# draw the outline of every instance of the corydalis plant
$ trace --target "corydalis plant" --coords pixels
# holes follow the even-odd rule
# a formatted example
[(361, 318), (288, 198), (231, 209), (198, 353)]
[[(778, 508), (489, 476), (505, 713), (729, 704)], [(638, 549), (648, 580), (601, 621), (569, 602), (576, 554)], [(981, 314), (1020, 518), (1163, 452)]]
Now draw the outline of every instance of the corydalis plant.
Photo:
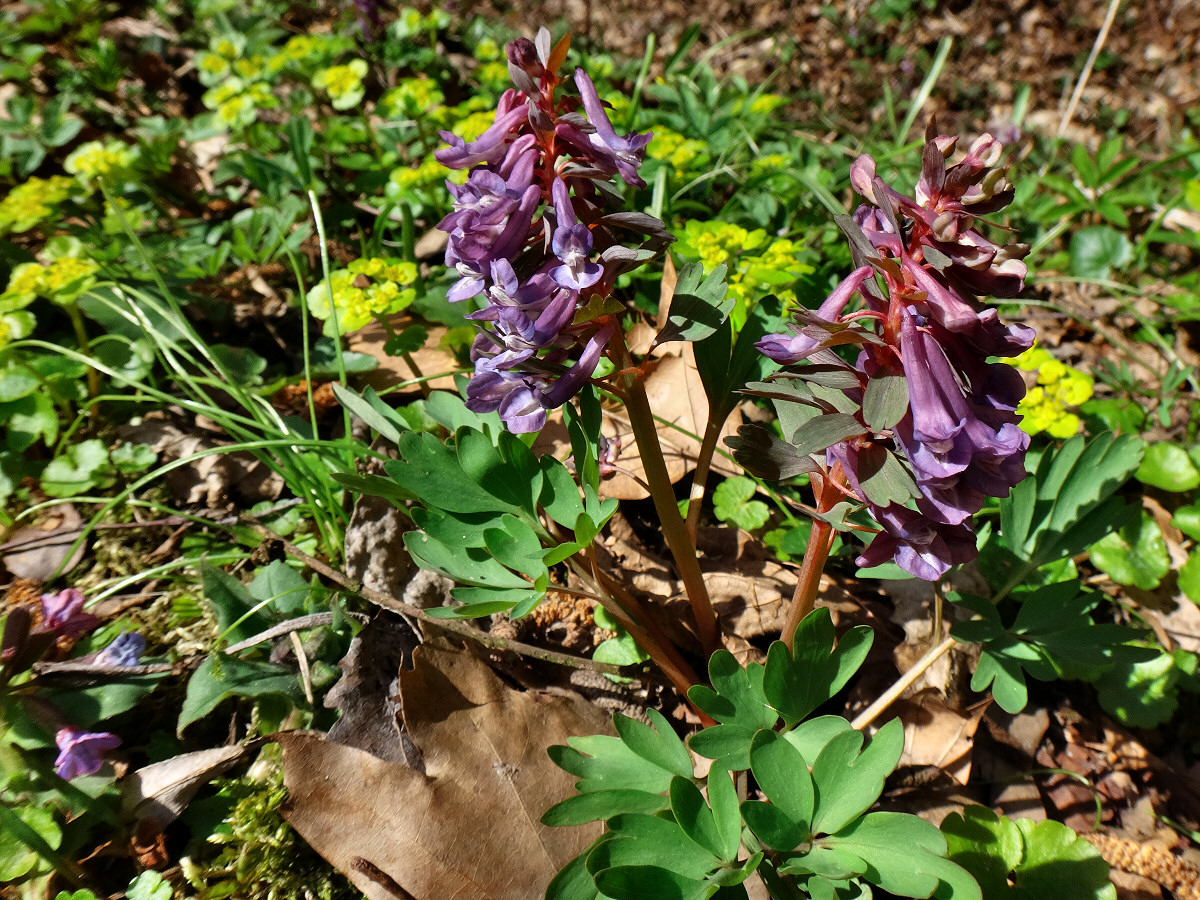
[[(460, 276), (447, 295), (452, 302), (483, 296), (484, 307), (468, 316), (481, 326), (471, 352), (476, 371), (468, 389), (468, 408), (481, 413), (496, 411), (513, 433), (537, 432), (545, 423), (547, 410), (559, 407), (587, 384), (618, 325), (602, 302), (611, 294), (616, 277), (658, 254), (672, 239), (660, 221), (649, 216), (626, 213), (611, 176), (618, 174), (628, 185), (644, 186), (638, 172), (650, 134), (617, 134), (588, 74), (577, 68), (572, 79), (578, 95), (568, 94), (569, 81), (555, 74), (567, 55), (568, 36), (551, 49), (549, 33), (543, 28), (535, 42), (521, 38), (506, 46), (508, 65), (515, 87), (502, 95), (493, 125), (470, 143), (446, 131), (441, 134), (450, 145), (435, 155), (449, 169), (472, 169), (464, 185), (448, 184), (455, 208), (438, 226), (450, 234), (444, 261)], [(631, 228), (647, 237), (635, 247), (625, 246), (618, 232)]]
[[(1025, 476), (1024, 455), (1029, 443), (1015, 411), (1026, 388), (1013, 366), (985, 361), (988, 357), (1015, 357), (1033, 344), (1031, 328), (1005, 324), (976, 295), (1013, 296), (1023, 288), (1025, 245), (996, 245), (975, 228), (979, 216), (1004, 208), (1014, 195), (1002, 169), (994, 168), (1003, 147), (989, 134), (976, 139), (961, 162), (947, 166), (957, 139), (936, 135), (932, 123), (924, 147), (922, 172), (913, 199), (897, 192), (877, 177), (874, 159), (864, 154), (851, 166), (851, 182), (868, 203), (838, 221), (850, 242), (857, 267), (815, 312), (801, 311), (792, 333), (770, 335), (758, 343), (764, 354), (787, 367), (773, 382), (755, 385), (756, 392), (775, 398), (787, 441), (782, 444), (760, 429), (746, 428), (731, 443), (740, 462), (761, 474), (781, 477), (809, 472), (827, 532), (846, 513), (846, 504), (864, 504), (882, 529), (857, 562), (872, 567), (891, 560), (916, 577), (936, 581), (952, 566), (973, 559), (977, 549), (971, 519), (989, 497), (1003, 497)], [(853, 366), (833, 350), (842, 344), (861, 348)]]

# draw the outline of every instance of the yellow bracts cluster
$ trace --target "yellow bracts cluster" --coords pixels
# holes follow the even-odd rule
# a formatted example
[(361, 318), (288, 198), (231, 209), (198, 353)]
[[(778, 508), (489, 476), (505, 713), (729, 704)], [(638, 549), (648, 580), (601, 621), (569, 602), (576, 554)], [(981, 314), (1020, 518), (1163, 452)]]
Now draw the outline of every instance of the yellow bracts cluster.
[[(325, 322), (324, 333), (331, 337), (360, 329), (377, 318), (401, 311), (416, 299), (415, 283), (418, 277), (417, 266), (410, 262), (385, 258), (361, 258), (350, 263), (347, 268), (331, 273), (329, 286), (322, 282), (316, 285), (307, 294), (309, 312)], [(331, 309), (330, 300), (331, 290), (333, 303)], [(333, 314), (336, 309), (336, 324)]]
[(1067, 438), (1076, 434), (1080, 426), (1080, 418), (1068, 409), (1077, 407), (1092, 397), (1094, 380), (1091, 376), (1056, 359), (1044, 349), (1033, 347), (1011, 361), (1019, 369), (1037, 373), (1036, 384), (1028, 390), (1017, 411), (1023, 418), (1019, 425), (1026, 433), (1033, 435), (1044, 432), (1053, 438)]
[(0, 235), (12, 232), (20, 233), (28, 230), (49, 218), (53, 213), (56, 205), (66, 200), (74, 183), (73, 179), (63, 176), (53, 176), (47, 179), (32, 177), (25, 182), (14, 187), (0, 202)]

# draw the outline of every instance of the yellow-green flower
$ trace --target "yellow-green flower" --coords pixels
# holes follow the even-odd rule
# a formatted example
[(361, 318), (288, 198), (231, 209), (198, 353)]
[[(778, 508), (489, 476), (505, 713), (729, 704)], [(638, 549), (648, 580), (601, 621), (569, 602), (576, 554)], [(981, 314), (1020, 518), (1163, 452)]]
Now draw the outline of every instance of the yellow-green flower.
[(0, 296), (0, 309), (13, 310), (26, 306), (37, 297), (41, 296), (61, 305), (73, 303), (78, 296), (94, 283), (94, 276), (100, 267), (93, 259), (65, 256), (52, 260), (47, 266), (37, 262), (25, 263), (16, 267), (11, 274), (7, 288)]
[[(411, 286), (417, 281), (418, 271), (414, 263), (388, 258), (363, 258), (351, 262), (347, 268), (331, 273), (329, 286), (323, 282), (314, 286), (306, 296), (310, 313), (325, 322), (324, 333), (329, 336), (358, 330), (377, 318), (401, 311), (416, 299), (416, 290)], [(336, 329), (329, 300), (330, 288), (333, 295), (333, 307), (336, 311)]]
[(399, 167), (391, 172), (385, 192), (389, 198), (398, 199), (409, 193), (425, 188), (439, 188), (447, 180), (456, 184), (463, 184), (469, 175), (468, 170), (447, 170), (430, 154), (417, 167)]
[(64, 163), (64, 169), (70, 174), (75, 175), (79, 182), (88, 186), (104, 181), (115, 181), (126, 173), (137, 161), (139, 154), (138, 149), (111, 138), (88, 142), (80, 146), (68, 156)]
[(1021, 370), (1037, 372), (1036, 384), (1030, 388), (1016, 410), (1023, 418), (1019, 426), (1030, 435), (1045, 432), (1052, 437), (1062, 439), (1076, 435), (1081, 423), (1078, 416), (1067, 409), (1077, 407), (1093, 396), (1094, 379), (1089, 375), (1056, 359), (1044, 349), (1033, 347), (1012, 360), (1012, 364)]
[(28, 312), (21, 309), (7, 312), (0, 313), (0, 349), (14, 340), (18, 340), (27, 336), (33, 331), (37, 320)]
[(203, 84), (211, 86), (230, 74), (231, 68), (229, 60), (218, 54), (210, 52), (199, 52), (195, 58), (195, 65), (198, 76)]
[(338, 110), (348, 109), (358, 104), (366, 93), (362, 81), (368, 70), (367, 63), (361, 59), (356, 59), (347, 64), (332, 66), (318, 71), (312, 82), (314, 88), (325, 90), (329, 96), (333, 107)]
[(687, 138), (683, 135), (669, 129), (655, 127), (653, 139), (647, 147), (647, 155), (651, 158), (666, 162), (673, 167), (676, 177), (683, 178), (689, 170), (696, 170), (706, 165), (709, 160), (706, 144), (701, 141)]
[(444, 103), (445, 97), (435, 81), (428, 78), (419, 77), (404, 79), (395, 87), (386, 92), (380, 99), (377, 110), (385, 117), (414, 119), (428, 114)]
[(465, 141), (470, 142), (479, 138), (494, 123), (495, 114), (491, 112), (475, 112), (453, 124), (449, 130)]
[(75, 181), (64, 176), (53, 176), (48, 179), (31, 177), (25, 183), (15, 186), (0, 203), (0, 234), (27, 231), (50, 217), (57, 205), (66, 200)]
[(476, 60), (483, 62), (495, 62), (502, 61), (502, 51), (499, 45), (494, 39), (485, 37), (476, 44), (474, 55)]
[(239, 58), (245, 46), (245, 39), (241, 34), (235, 35), (223, 35), (215, 37), (210, 42), (210, 50), (215, 54), (229, 60), (234, 60)]

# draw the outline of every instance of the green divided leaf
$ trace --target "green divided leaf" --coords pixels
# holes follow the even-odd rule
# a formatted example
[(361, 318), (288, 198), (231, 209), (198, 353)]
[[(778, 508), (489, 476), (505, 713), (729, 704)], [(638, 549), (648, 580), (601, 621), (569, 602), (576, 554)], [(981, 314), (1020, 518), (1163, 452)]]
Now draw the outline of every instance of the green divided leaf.
[(845, 730), (830, 741), (813, 763), (811, 774), (816, 793), (816, 809), (812, 822), (812, 831), (817, 835), (837, 832), (870, 808), (882, 792), (885, 778), (892, 772), (900, 758), (904, 743), (903, 728), (899, 719), (893, 719), (879, 730), (866, 748), (862, 749), (864, 735), (856, 730)]
[(652, 794), (664, 794), (670, 787), (671, 779), (677, 775), (691, 777), (692, 769), (682, 744), (662, 715), (650, 709), (648, 713), (658, 730), (618, 714), (613, 717), (615, 722), (626, 721), (617, 728), (630, 736), (633, 746), (621, 737), (598, 735), (569, 738), (568, 746), (555, 745), (549, 748), (548, 753), (556, 765), (581, 779), (575, 786), (582, 793), (616, 789), (641, 791)]
[(749, 381), (762, 378), (772, 363), (754, 346), (759, 339), (781, 327), (781, 306), (774, 294), (762, 298), (752, 307), (744, 324), (734, 337), (733, 321), (729, 318), (709, 337), (696, 345), (695, 354), (697, 369), (710, 405), (710, 420), (723, 422), (740, 400), (739, 389)]
[(809, 715), (821, 704), (832, 698), (848, 681), (865, 659), (871, 645), (873, 633), (869, 627), (859, 626), (846, 632), (834, 647), (836, 636), (828, 609), (818, 608), (804, 618), (797, 628), (792, 652), (780, 641), (769, 647), (763, 682), (763, 689), (767, 699), (790, 727)]
[(667, 322), (655, 339), (655, 345), (676, 341), (699, 341), (712, 336), (721, 326), (735, 305), (735, 299), (729, 295), (725, 280), (726, 266), (720, 264), (705, 278), (702, 263), (692, 262), (679, 272), (674, 292), (669, 305)]
[(791, 850), (810, 838), (815, 800), (815, 789), (805, 758), (779, 733), (764, 730), (755, 735), (750, 752), (750, 768), (760, 788), (770, 801), (770, 805), (754, 800), (741, 804), (745, 820), (767, 845), (780, 850)]
[(1025, 581), (1042, 565), (1082, 552), (1106, 534), (1124, 524), (1136, 510), (1114, 495), (1141, 463), (1144, 443), (1136, 437), (1104, 434), (1087, 441), (1082, 436), (1073, 437), (1056, 450), (1048, 450), (1035, 460), (1031, 475), (1011, 490), (1010, 495), (1000, 501), (1001, 541), (1012, 556), (1006, 567), (997, 567), (998, 581), (1004, 581), (998, 593), (1003, 596)]
[(1045, 681), (1061, 678), (1096, 679), (1117, 663), (1117, 652), (1128, 653), (1124, 645), (1138, 636), (1134, 630), (1111, 624), (1095, 624), (1089, 614), (1099, 601), (1099, 596), (1082, 590), (1077, 580), (1044, 585), (1026, 596), (1011, 626), (1005, 627), (996, 607), (986, 599), (971, 595), (950, 594), (951, 601), (971, 610), (977, 616), (970, 621), (957, 623), (950, 633), (958, 641), (982, 644), (982, 652), (971, 683), (972, 690), (983, 691), (990, 688), (999, 705), (1011, 714), (1023, 709), (1027, 701), (1026, 676)]
[(749, 768), (749, 750), (752, 739), (759, 730), (773, 728), (778, 721), (778, 715), (768, 702), (762, 688), (764, 667), (754, 662), (742, 668), (730, 652), (718, 649), (709, 659), (709, 675), (713, 688), (698, 684), (689, 689), (688, 696), (695, 705), (718, 723), (691, 736), (688, 743), (692, 750), (702, 756), (716, 760), (715, 764), (731, 770), (739, 771)]
[(837, 834), (820, 839), (820, 846), (843, 851), (864, 861), (867, 866), (864, 879), (896, 895), (917, 898), (928, 898), (938, 891), (940, 896), (953, 896), (954, 900), (982, 900), (979, 886), (967, 871), (946, 859), (947, 841), (937, 828), (916, 816), (887, 812), (869, 813)]

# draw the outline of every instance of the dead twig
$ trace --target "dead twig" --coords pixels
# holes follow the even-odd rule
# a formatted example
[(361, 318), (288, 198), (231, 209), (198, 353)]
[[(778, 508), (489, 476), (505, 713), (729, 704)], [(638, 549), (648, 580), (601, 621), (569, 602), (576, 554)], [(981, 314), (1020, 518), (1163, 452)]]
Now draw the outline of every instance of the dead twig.
[(383, 608), (437, 627), (481, 644), (491, 649), (511, 652), (530, 658), (565, 666), (625, 677), (637, 676), (643, 673), (643, 665), (621, 666), (550, 650), (488, 634), (461, 620), (445, 619), (430, 615), (427, 611), (355, 582), (344, 574), (309, 554), (248, 516), (243, 516), (243, 522), (267, 540), (276, 542), (291, 556), (301, 562), (311, 570), (333, 582), (345, 590)]

